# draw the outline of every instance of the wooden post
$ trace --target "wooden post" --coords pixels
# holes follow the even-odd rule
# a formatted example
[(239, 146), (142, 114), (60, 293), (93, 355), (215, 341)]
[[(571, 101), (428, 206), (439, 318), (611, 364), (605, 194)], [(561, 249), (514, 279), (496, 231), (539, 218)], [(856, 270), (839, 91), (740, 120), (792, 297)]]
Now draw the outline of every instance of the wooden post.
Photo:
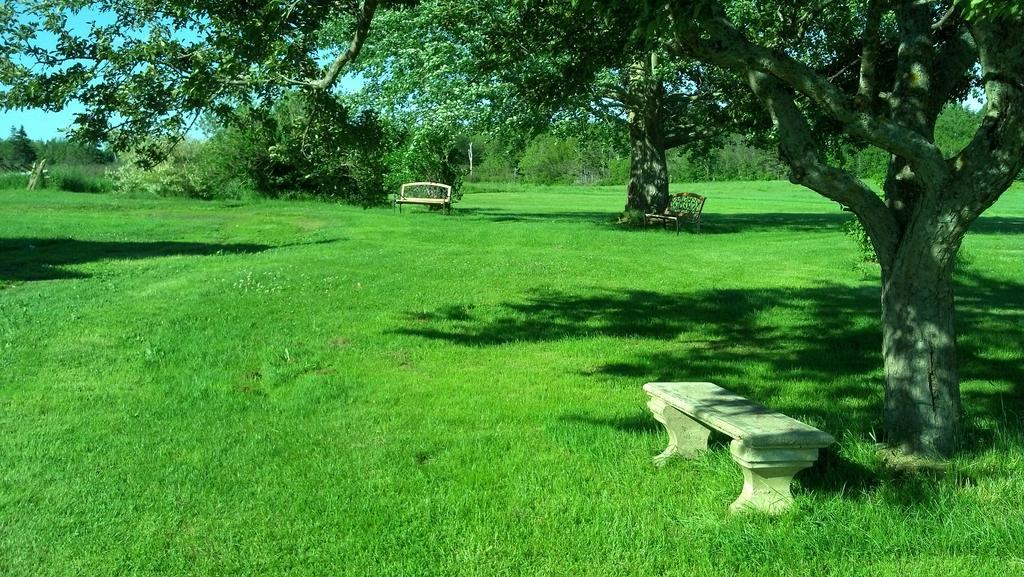
[(30, 176), (27, 188), (29, 190), (37, 190), (46, 186), (45, 179), (46, 173), (45, 168), (46, 164), (46, 160), (44, 157), (34, 164)]

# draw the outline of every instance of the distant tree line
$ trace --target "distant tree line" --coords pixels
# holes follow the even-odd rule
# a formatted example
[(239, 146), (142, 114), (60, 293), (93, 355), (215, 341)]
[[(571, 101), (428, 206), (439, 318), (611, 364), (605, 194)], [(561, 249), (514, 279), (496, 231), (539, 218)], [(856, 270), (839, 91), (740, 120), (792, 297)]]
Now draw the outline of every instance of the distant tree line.
[[(0, 172), (24, 172), (39, 158), (46, 158), (70, 189), (107, 189), (96, 182), (111, 168), (113, 190), (125, 193), (203, 198), (312, 197), (369, 205), (380, 204), (404, 181), (437, 180), (460, 186), (463, 180), (572, 185), (622, 185), (630, 179), (630, 148), (625, 134), (610, 122), (595, 120), (569, 125), (556, 123), (534, 137), (524, 134), (501, 137), (459, 134), (434, 127), (411, 127), (381, 116), (368, 107), (333, 96), (310, 96), (295, 92), (268, 110), (239, 110), (235, 122), (207, 123), (208, 139), (183, 141), (157, 166), (135, 162), (142, 159), (128, 155), (114, 168), (115, 155), (98, 147), (62, 139), (32, 141), (22, 127), (12, 127), (9, 137), (0, 141)], [(733, 134), (710, 142), (706, 145), (667, 151), (667, 168), (670, 182), (785, 179), (788, 172), (773, 149)], [(944, 151), (960, 150), (969, 140), (980, 122), (980, 113), (961, 106), (950, 106), (941, 114), (936, 125), (936, 144)], [(884, 179), (890, 155), (876, 148), (847, 146), (838, 149), (836, 162), (860, 178), (877, 182)], [(89, 187), (77, 181), (59, 167), (92, 167)]]
[[(459, 148), (465, 152), (473, 142), (475, 164), (471, 174), (466, 159), (460, 163), (469, 180), (502, 182), (513, 181), (537, 184), (621, 185), (629, 179), (629, 149), (620, 132), (592, 126), (581, 132), (566, 134), (557, 130), (545, 132), (529, 140), (519, 150), (511, 150), (500, 142), (478, 136), (459, 140)], [(788, 171), (775, 150), (748, 141), (739, 135), (731, 135), (705, 148), (692, 147), (687, 151), (677, 149), (667, 152), (669, 179), (673, 182), (697, 182), (743, 180), (775, 180), (787, 178)], [(949, 155), (961, 149), (969, 142), (981, 121), (981, 112), (961, 106), (948, 106), (936, 122), (936, 145)], [(879, 182), (885, 179), (890, 155), (874, 146), (838, 148), (836, 162), (862, 179)], [(1024, 179), (1024, 172), (1017, 178)]]
[(11, 127), (9, 138), (0, 139), (0, 172), (20, 172), (29, 170), (37, 160), (45, 158), (50, 166), (58, 165), (77, 166), (110, 165), (115, 159), (113, 154), (95, 146), (62, 139), (52, 139), (44, 141), (30, 139), (23, 126)]

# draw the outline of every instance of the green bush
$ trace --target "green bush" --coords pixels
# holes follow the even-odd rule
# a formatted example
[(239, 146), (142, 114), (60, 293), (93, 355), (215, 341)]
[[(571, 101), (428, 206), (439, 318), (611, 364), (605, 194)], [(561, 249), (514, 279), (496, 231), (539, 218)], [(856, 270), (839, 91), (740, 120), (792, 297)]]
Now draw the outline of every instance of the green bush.
[(607, 172), (605, 180), (602, 184), (609, 185), (624, 184), (628, 182), (630, 177), (630, 159), (627, 157), (611, 158), (607, 165)]
[(21, 172), (4, 172), (0, 174), (0, 189), (23, 189), (27, 187), (29, 175)]
[(533, 139), (525, 149), (519, 163), (522, 176), (524, 181), (536, 184), (571, 184), (575, 182), (580, 169), (580, 159), (578, 151), (578, 142), (576, 138), (559, 138), (550, 134), (542, 134)]
[(285, 97), (270, 111), (240, 110), (234, 123), (217, 127), (208, 141), (180, 143), (163, 162), (145, 169), (131, 155), (113, 174), (115, 191), (120, 194), (208, 199), (232, 199), (256, 197), (336, 199), (363, 205), (381, 204), (384, 200), (384, 151), (387, 141), (383, 126), (373, 113), (362, 112), (353, 116), (334, 96), (296, 95)]
[(107, 172), (107, 167), (101, 165), (81, 166), (59, 164), (49, 169), (48, 186), (60, 190), (78, 193), (105, 193), (113, 190), (113, 183)]
[(851, 238), (857, 246), (860, 259), (864, 262), (878, 262), (877, 257), (869, 237), (860, 220), (855, 217), (844, 223), (844, 231), (847, 237)]
[(144, 167), (136, 156), (127, 154), (122, 157), (122, 164), (111, 172), (113, 193), (129, 196), (185, 197), (207, 199), (218, 198), (217, 190), (210, 186), (210, 180), (203, 178), (202, 170), (199, 170), (197, 160), (204, 145), (196, 142), (189, 141), (178, 144), (163, 161), (152, 167)]
[(873, 146), (869, 146), (862, 149), (852, 151), (844, 157), (841, 167), (851, 172), (857, 177), (865, 181), (883, 182), (887, 173), (890, 154), (883, 150)]
[(307, 197), (339, 200), (364, 205), (381, 204), (384, 200), (384, 159), (389, 140), (383, 123), (370, 110), (354, 114), (332, 95), (291, 94), (285, 97), (270, 111), (240, 109), (235, 122), (216, 128), (211, 138), (203, 145), (202, 150), (188, 165), (188, 170), (194, 177), (195, 192), (204, 198), (239, 198), (253, 196), (284, 198)]
[(491, 150), (474, 168), (472, 173), (466, 175), (466, 179), (472, 181), (495, 182), (514, 182), (519, 178), (518, 160), (514, 154), (505, 151)]
[(440, 127), (421, 127), (414, 131), (397, 136), (399, 144), (383, 159), (387, 171), (383, 181), (388, 191), (396, 192), (402, 183), (427, 181), (451, 185), (453, 201), (460, 199), (462, 194), (463, 169), (461, 165), (461, 151), (456, 148), (456, 140), (453, 134)]

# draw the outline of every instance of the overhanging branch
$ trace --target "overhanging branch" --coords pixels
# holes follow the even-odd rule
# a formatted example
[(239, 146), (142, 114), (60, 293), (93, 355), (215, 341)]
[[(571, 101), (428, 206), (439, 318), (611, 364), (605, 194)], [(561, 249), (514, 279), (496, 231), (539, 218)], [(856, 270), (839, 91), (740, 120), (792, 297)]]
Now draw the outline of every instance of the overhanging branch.
[(882, 267), (889, 267), (895, 257), (897, 244), (900, 237), (898, 224), (890, 211), (870, 187), (846, 172), (831, 166), (824, 161), (810, 127), (806, 119), (795, 104), (792, 90), (770, 75), (757, 71), (750, 71), (747, 76), (750, 87), (769, 112), (780, 136), (779, 150), (783, 160), (791, 167), (791, 180), (809, 188), (830, 199), (847, 206), (861, 221), (869, 235)]
[(677, 50), (713, 64), (734, 70), (742, 74), (758, 71), (771, 75), (796, 91), (805, 95), (832, 117), (842, 123), (847, 133), (906, 159), (921, 177), (928, 180), (931, 188), (938, 189), (947, 181), (949, 172), (938, 148), (924, 136), (891, 120), (859, 110), (841, 90), (811, 68), (780, 51), (774, 51), (752, 43), (731, 23), (718, 3), (710, 0), (708, 16), (700, 21), (686, 20), (687, 14), (681, 13), (675, 16)]

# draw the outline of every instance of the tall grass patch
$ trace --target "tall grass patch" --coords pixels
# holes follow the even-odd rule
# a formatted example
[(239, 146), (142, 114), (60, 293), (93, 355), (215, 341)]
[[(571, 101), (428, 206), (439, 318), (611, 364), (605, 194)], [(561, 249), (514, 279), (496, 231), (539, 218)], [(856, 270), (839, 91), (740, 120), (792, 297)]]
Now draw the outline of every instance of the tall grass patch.
[(109, 167), (102, 165), (57, 165), (49, 170), (49, 186), (64, 191), (78, 193), (106, 193), (113, 191), (113, 183), (108, 173)]
[(0, 190), (17, 189), (23, 189), (28, 185), (29, 176), (27, 173), (17, 172), (0, 172)]

